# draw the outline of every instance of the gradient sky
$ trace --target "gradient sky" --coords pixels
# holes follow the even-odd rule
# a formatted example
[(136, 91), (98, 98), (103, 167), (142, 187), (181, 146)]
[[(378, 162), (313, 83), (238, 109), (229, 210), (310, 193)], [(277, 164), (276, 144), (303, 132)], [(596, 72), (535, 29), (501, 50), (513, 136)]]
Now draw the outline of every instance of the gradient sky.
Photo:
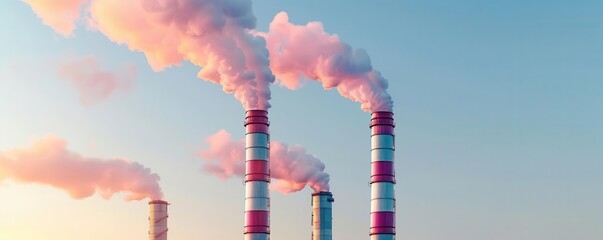
[[(397, 239), (428, 240), (603, 240), (603, 1), (485, 1), (481, 0), (383, 1), (303, 1), (253, 1), (259, 30), (265, 31), (273, 17), (282, 10), (289, 13), (290, 21), (298, 24), (319, 21), (353, 47), (367, 49), (374, 65), (389, 81), (396, 117)], [(92, 157), (124, 157), (143, 164), (159, 174), (166, 199), (171, 202), (169, 238), (181, 240), (242, 239), (244, 186), (239, 178), (223, 181), (200, 171), (202, 161), (196, 154), (205, 144), (203, 138), (223, 128), (242, 139), (244, 110), (232, 95), (224, 94), (219, 86), (195, 78), (198, 68), (188, 64), (153, 73), (142, 54), (133, 52), (80, 25), (73, 36), (65, 38), (43, 24), (27, 4), (16, 0), (4, 2), (0, 11), (0, 151), (27, 147), (36, 139), (51, 133), (68, 141), (70, 150)], [(370, 153), (369, 114), (360, 110), (360, 105), (340, 97), (336, 91), (325, 91), (313, 81), (296, 92), (273, 85), (270, 139), (304, 146), (326, 164), (334, 197), (334, 239), (349, 240), (368, 239)], [(147, 239), (147, 201), (123, 201), (120, 194), (107, 201), (97, 195), (77, 201), (62, 191), (48, 186), (7, 181), (0, 183), (0, 240), (55, 240)], [(131, 90), (120, 92), (97, 104), (82, 105), (74, 88), (57, 74), (56, 63), (68, 58), (94, 55), (105, 69), (115, 69), (125, 64), (135, 64), (138, 71), (137, 83)], [(301, 240), (310, 238), (310, 189), (286, 195), (273, 192), (271, 206), (272, 239)]]

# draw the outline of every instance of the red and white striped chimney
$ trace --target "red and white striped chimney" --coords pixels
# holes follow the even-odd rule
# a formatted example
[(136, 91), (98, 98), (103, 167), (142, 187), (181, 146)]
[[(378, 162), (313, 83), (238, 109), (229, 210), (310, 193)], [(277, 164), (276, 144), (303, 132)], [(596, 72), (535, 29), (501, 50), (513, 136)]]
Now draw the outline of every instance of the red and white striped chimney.
[(312, 225), (313, 229), (312, 236), (312, 240), (332, 240), (332, 204), (334, 201), (333, 195), (331, 192), (321, 191), (312, 194)]
[(395, 178), (394, 161), (395, 139), (394, 129), (395, 125), (392, 112), (374, 112), (370, 123), (371, 133), (371, 191), (371, 212), (370, 235), (370, 240), (395, 240), (395, 198), (394, 190)]
[(269, 219), (270, 211), (270, 200), (268, 187), (270, 182), (269, 155), (269, 129), (268, 112), (263, 110), (247, 110), (244, 126), (246, 127), (246, 169), (245, 182), (246, 188), (245, 211), (245, 221), (244, 232), (245, 240), (270, 240), (270, 223)]
[(149, 222), (149, 240), (167, 240), (167, 235), (168, 229), (167, 225), (168, 213), (168, 207), (169, 203), (165, 201), (159, 200), (154, 200), (149, 202), (150, 209)]

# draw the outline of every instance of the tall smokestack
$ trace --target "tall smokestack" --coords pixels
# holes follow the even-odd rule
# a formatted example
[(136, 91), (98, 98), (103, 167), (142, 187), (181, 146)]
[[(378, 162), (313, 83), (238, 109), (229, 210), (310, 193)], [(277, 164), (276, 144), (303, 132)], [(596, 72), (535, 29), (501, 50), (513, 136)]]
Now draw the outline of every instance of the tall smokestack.
[(312, 236), (312, 240), (332, 240), (332, 203), (335, 201), (331, 192), (323, 192), (317, 192), (312, 194), (312, 225), (313, 229)]
[(168, 213), (168, 207), (169, 203), (165, 201), (159, 200), (154, 200), (149, 202), (150, 209), (149, 224), (149, 240), (167, 240), (167, 235), (168, 229), (167, 225)]
[(268, 187), (270, 182), (269, 147), (269, 129), (268, 112), (264, 110), (247, 110), (244, 126), (246, 127), (246, 167), (245, 182), (246, 188), (245, 211), (245, 221), (244, 232), (245, 240), (269, 240), (270, 236), (269, 217), (270, 213), (269, 206), (269, 191)]
[(370, 240), (395, 240), (395, 201), (394, 186), (395, 182), (394, 163), (395, 138), (394, 129), (395, 125), (392, 112), (384, 111), (372, 112), (372, 117), (370, 125), (371, 131), (371, 182), (371, 213), (370, 236)]

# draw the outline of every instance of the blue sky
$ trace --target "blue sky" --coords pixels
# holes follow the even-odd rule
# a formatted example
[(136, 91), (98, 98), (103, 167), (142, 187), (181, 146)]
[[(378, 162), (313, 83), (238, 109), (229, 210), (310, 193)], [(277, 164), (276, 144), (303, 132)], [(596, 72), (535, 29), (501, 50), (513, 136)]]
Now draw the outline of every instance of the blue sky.
[[(389, 81), (396, 119), (397, 229), (399, 239), (428, 240), (567, 240), (572, 239), (597, 240), (603, 237), (603, 94), (603, 2), (593, 1), (341, 1), (254, 1), (259, 30), (264, 31), (277, 12), (285, 10), (296, 25), (319, 20), (328, 32), (337, 34), (353, 47), (367, 49), (373, 64)], [(73, 37), (65, 38), (43, 25), (27, 5), (19, 1), (9, 1), (0, 10), (0, 150), (25, 147), (34, 139), (52, 133), (69, 141), (70, 149), (88, 156), (105, 157), (125, 157), (142, 163), (160, 175), (166, 199), (171, 202), (170, 239), (242, 239), (244, 187), (238, 179), (222, 181), (200, 171), (201, 161), (195, 154), (204, 145), (203, 138), (223, 128), (239, 139), (244, 135), (243, 120), (244, 110), (234, 97), (223, 93), (220, 87), (196, 78), (197, 68), (187, 63), (158, 73), (151, 71), (143, 55), (111, 42), (99, 33), (79, 27)], [(336, 239), (366, 239), (368, 235), (370, 143), (368, 124), (369, 114), (360, 110), (359, 105), (342, 98), (334, 91), (324, 91), (317, 83), (309, 82), (305, 88), (294, 92), (274, 85), (270, 115), (272, 140), (301, 144), (327, 164), (334, 198), (334, 235)], [(5, 200), (0, 209), (0, 239), (20, 240), (65, 239), (145, 239), (147, 231), (147, 202), (124, 202), (117, 196), (108, 201), (96, 196), (82, 200), (73, 200), (61, 191), (45, 186), (4, 183), (0, 185), (0, 196)], [(77, 92), (55, 74), (53, 63), (65, 57), (95, 55), (107, 69), (134, 62), (138, 69), (138, 83), (132, 91), (114, 96), (93, 106), (82, 106), (78, 101)], [(272, 193), (272, 239), (303, 240), (310, 236), (310, 190), (289, 194)], [(74, 220), (59, 222), (53, 220), (57, 214)]]

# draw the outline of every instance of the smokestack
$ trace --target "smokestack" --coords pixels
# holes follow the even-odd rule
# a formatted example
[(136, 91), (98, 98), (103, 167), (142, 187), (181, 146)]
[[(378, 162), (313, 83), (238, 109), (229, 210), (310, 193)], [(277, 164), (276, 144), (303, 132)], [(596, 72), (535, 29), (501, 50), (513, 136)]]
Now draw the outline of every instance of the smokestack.
[(317, 192), (312, 194), (312, 225), (313, 229), (312, 236), (312, 240), (332, 240), (332, 203), (335, 201), (331, 192), (323, 192)]
[(370, 236), (370, 240), (395, 240), (395, 201), (394, 186), (395, 182), (394, 163), (394, 154), (395, 146), (394, 129), (395, 125), (392, 112), (384, 111), (372, 112), (372, 117), (370, 125), (371, 131), (371, 182), (371, 213)]
[(245, 182), (246, 188), (245, 211), (245, 221), (244, 232), (245, 240), (270, 240), (269, 215), (269, 188), (270, 178), (269, 155), (269, 129), (268, 112), (264, 110), (249, 110), (246, 114), (246, 118), (244, 124), (246, 128), (246, 165)]
[(168, 229), (167, 225), (168, 213), (168, 207), (169, 203), (165, 201), (161, 200), (154, 200), (149, 202), (150, 209), (149, 226), (150, 230), (149, 231), (149, 240), (167, 240), (167, 235)]

